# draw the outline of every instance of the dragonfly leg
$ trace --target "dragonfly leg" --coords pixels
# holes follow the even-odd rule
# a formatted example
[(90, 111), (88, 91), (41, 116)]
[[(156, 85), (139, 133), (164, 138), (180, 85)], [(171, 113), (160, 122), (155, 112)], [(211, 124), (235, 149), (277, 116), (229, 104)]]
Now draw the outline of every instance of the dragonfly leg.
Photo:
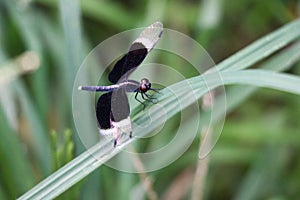
[(145, 93), (143, 94), (149, 99), (155, 99), (156, 100), (158, 98), (155, 98)]
[(156, 88), (150, 88), (149, 90), (153, 91), (157, 93), (162, 94), (158, 91), (162, 89)]
[[(146, 106), (145, 103), (144, 103), (137, 98), (139, 92), (137, 91), (135, 95), (135, 99), (142, 104), (143, 104), (143, 108), (144, 110)], [(143, 96), (142, 97), (144, 100)]]
[[(156, 104), (157, 102), (157, 98), (152, 97), (149, 95), (145, 93), (142, 93), (142, 98), (147, 101), (152, 102), (150, 103)], [(148, 98), (143, 98), (145, 97), (143, 95), (144, 95)]]
[[(153, 103), (152, 99), (155, 99), (153, 98), (152, 98), (148, 95), (145, 93), (141, 93), (142, 99), (149, 102)], [(145, 98), (146, 95), (147, 98)], [(145, 96), (144, 97), (144, 95), (145, 95)]]

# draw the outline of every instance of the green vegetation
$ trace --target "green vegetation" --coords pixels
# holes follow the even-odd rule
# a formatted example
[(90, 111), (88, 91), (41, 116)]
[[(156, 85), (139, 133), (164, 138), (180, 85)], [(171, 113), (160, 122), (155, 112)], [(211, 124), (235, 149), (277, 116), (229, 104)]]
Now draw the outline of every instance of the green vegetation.
[[(199, 1), (136, 1), (50, 0), (21, 1), (1, 0), (0, 6), (0, 89), (0, 199), (14, 199), (24, 194), (39, 197), (56, 197), (60, 199), (174, 199), (174, 195), (181, 199), (295, 199), (300, 198), (300, 125), (299, 121), (300, 105), (300, 38), (299, 1)], [(91, 156), (91, 151), (106, 157), (102, 160), (108, 160), (118, 152), (114, 151), (111, 143), (93, 147), (87, 152), (79, 137), (73, 120), (72, 107), (72, 95), (75, 76), (84, 59), (92, 49), (107, 38), (122, 31), (138, 27), (144, 27), (157, 20), (162, 21), (165, 27), (182, 32), (194, 39), (206, 49), (214, 60), (226, 86), (227, 113), (221, 136), (207, 159), (198, 159), (201, 135), (206, 129), (206, 121), (210, 116), (206, 110), (201, 111), (201, 123), (196, 138), (180, 158), (166, 167), (152, 172), (139, 174), (122, 172), (103, 165)], [(167, 121), (159, 134), (143, 140), (129, 140), (127, 145), (133, 144), (136, 149), (141, 151), (168, 144), (176, 133), (181, 116), (167, 87), (159, 94), (155, 94), (160, 104), (168, 111)], [(190, 64), (183, 60), (166, 53), (153, 51), (156, 60), (175, 69), (186, 76), (201, 105), (201, 99), (208, 91), (202, 77), (193, 71), (182, 67)], [(152, 130), (159, 128), (162, 117), (155, 109), (155, 105), (150, 105), (142, 112), (142, 106), (132, 106), (132, 119), (139, 124), (147, 124), (151, 115), (152, 123), (149, 130), (138, 129), (137, 136), (145, 136)], [(191, 118), (199, 117), (188, 106), (196, 101), (189, 96), (183, 82), (175, 81), (171, 77), (162, 73), (161, 77), (173, 84), (169, 87), (178, 94), (178, 98), (183, 100), (186, 111)], [(222, 112), (212, 119), (212, 127), (208, 130), (213, 132), (222, 126)], [(189, 134), (193, 129), (188, 122), (183, 122), (185, 133)], [(216, 97), (216, 108), (223, 103)], [(206, 75), (208, 81), (213, 79)], [(150, 114), (144, 116), (145, 110)], [(39, 184), (42, 180), (44, 185)]]

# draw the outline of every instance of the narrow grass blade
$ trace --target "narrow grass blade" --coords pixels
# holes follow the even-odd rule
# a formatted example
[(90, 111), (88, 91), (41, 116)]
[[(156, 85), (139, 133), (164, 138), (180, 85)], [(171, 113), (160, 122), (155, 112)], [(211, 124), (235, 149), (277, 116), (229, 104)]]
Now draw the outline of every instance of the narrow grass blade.
[(238, 70), (245, 69), (270, 55), (300, 37), (300, 18), (294, 21), (265, 36), (261, 38), (245, 48), (241, 50), (229, 58), (218, 64), (218, 69), (222, 71), (233, 70), (233, 71)]

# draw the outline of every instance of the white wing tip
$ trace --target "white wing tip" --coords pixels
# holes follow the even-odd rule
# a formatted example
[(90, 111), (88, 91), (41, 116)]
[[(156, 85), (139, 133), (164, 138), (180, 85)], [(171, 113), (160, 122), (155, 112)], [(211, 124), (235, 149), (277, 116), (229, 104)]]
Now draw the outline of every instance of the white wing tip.
[(161, 36), (163, 32), (163, 25), (160, 21), (156, 21), (143, 30), (140, 35), (134, 42), (141, 43), (147, 48), (147, 49), (149, 53), (156, 44), (161, 37)]
[(163, 26), (162, 22), (158, 21), (154, 22), (154, 23), (149, 26), (151, 26), (159, 28), (163, 28)]

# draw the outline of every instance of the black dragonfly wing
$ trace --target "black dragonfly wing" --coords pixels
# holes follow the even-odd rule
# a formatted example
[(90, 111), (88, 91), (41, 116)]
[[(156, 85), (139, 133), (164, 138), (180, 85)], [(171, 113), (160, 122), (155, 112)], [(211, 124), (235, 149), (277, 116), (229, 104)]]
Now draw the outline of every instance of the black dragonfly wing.
[(111, 104), (112, 92), (107, 92), (109, 93), (105, 93), (99, 97), (96, 106), (96, 115), (98, 123), (99, 128), (102, 129), (110, 129), (111, 127)]
[[(117, 123), (123, 121), (125, 121), (122, 123), (126, 126), (125, 122), (129, 124), (130, 118), (130, 109), (128, 99), (126, 93), (125, 88), (120, 88), (122, 89), (114, 90), (116, 91), (106, 93), (100, 96), (97, 102), (96, 109), (96, 115), (98, 123), (100, 129), (104, 129), (105, 130), (113, 128), (112, 126), (112, 122), (116, 122)], [(124, 127), (119, 127), (122, 129)], [(120, 126), (122, 126), (122, 124), (120, 124)]]
[(124, 79), (126, 79), (129, 75), (132, 72), (140, 65), (145, 58), (147, 54), (148, 53), (146, 48), (143, 44), (139, 43), (135, 43), (131, 45), (129, 52), (125, 55), (118, 61), (117, 62), (112, 70), (109, 75), (109, 81), (113, 83), (117, 83), (124, 75)]
[(109, 80), (113, 83), (121, 82), (123, 80), (127, 80), (128, 76), (140, 65), (147, 55), (153, 48), (161, 37), (163, 30), (163, 26), (161, 22), (155, 22), (142, 31), (138, 38), (133, 42), (129, 49), (128, 53), (126, 54), (117, 62), (112, 70), (109, 75)]
[(125, 88), (122, 88), (117, 90), (112, 93), (111, 106), (111, 112), (113, 121), (118, 122), (120, 122), (124, 120), (129, 119), (130, 115), (130, 109), (128, 99), (127, 97)]

